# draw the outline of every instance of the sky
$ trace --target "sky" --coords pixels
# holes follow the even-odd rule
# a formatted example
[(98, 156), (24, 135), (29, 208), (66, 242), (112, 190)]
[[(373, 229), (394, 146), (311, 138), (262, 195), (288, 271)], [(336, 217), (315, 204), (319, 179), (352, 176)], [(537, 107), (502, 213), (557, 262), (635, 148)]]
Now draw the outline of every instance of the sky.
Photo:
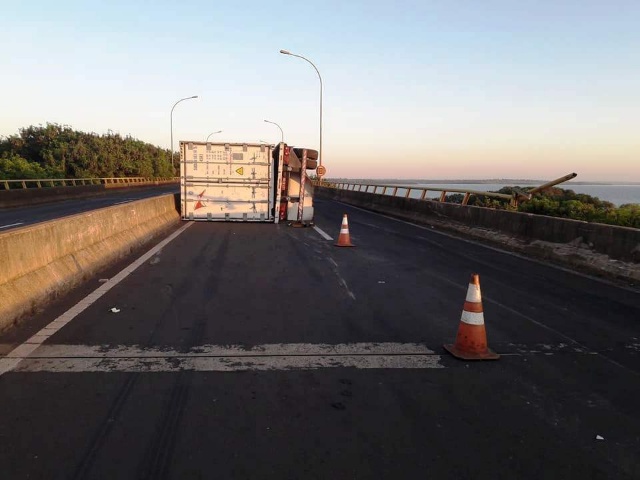
[(322, 158), (328, 177), (416, 179), (554, 179), (575, 171), (580, 181), (640, 181), (640, 0), (552, 0), (286, 1), (112, 0), (3, 2), (0, 24), (0, 135), (12, 135), (30, 125), (56, 123), (87, 132), (118, 132), (166, 148), (170, 147), (172, 106), (183, 97), (199, 96), (176, 105), (172, 116), (175, 149), (179, 140), (204, 141), (212, 131), (211, 142), (280, 142), (280, 129), (264, 119), (278, 123), (289, 145), (318, 149), (320, 141), (320, 80), (312, 65), (301, 58), (279, 54), (281, 48), (304, 57), (316, 66), (322, 77)]

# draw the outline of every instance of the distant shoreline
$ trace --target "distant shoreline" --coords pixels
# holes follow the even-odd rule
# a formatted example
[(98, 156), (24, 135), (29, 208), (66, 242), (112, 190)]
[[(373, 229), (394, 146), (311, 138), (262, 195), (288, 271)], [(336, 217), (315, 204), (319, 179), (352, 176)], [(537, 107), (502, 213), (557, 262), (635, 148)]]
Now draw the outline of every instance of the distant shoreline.
[[(439, 180), (427, 179), (376, 179), (332, 178), (325, 178), (325, 181), (338, 182), (367, 182), (386, 183), (390, 184), (394, 183), (413, 184), (501, 184), (509, 186), (532, 185), (540, 185), (548, 182), (551, 180), (509, 179), (486, 179), (482, 180), (458, 179)], [(623, 182), (601, 181), (570, 181), (559, 184), (564, 186), (575, 185), (608, 185), (612, 186), (621, 185), (640, 186), (640, 182)]]

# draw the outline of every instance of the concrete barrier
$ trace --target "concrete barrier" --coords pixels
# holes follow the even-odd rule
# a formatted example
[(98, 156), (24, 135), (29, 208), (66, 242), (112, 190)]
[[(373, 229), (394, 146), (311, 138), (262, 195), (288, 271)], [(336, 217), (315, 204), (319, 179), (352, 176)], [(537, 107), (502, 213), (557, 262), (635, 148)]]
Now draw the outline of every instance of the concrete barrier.
[[(625, 271), (618, 276), (640, 280), (640, 229), (606, 225), (553, 217), (433, 201), (429, 201), (323, 187), (316, 187), (317, 198), (328, 198), (418, 223), (437, 225), (450, 230), (462, 231), (466, 234), (503, 244), (508, 242), (512, 247), (540, 256), (561, 260), (574, 266), (583, 266), (589, 269), (589, 261), (596, 270), (606, 259), (631, 263), (626, 267), (617, 268)], [(596, 262), (588, 258), (587, 251), (605, 256)], [(508, 238), (516, 238), (518, 242), (509, 242)], [(499, 239), (497, 233), (503, 234)]]
[(109, 207), (16, 229), (0, 234), (0, 331), (28, 314), (32, 313), (53, 297), (77, 285), (96, 271), (179, 222), (178, 200), (176, 195), (165, 195)]
[(125, 190), (146, 188), (175, 183), (177, 188), (178, 183), (172, 180), (168, 181), (158, 180), (158, 181), (139, 183), (115, 183), (96, 185), (86, 185), (63, 187), (27, 188), (23, 189), (5, 190), (0, 191), (0, 208), (4, 208), (35, 205), (79, 198), (85, 198), (103, 195), (112, 192), (114, 189)]

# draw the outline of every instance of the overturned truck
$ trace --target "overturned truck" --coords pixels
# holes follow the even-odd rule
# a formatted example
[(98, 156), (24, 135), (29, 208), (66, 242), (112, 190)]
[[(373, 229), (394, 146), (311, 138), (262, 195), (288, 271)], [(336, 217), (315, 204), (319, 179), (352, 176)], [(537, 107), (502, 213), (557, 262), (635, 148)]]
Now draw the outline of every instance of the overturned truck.
[(318, 154), (315, 150), (291, 147), (283, 142), (277, 145), (249, 143), (215, 143), (188, 141), (180, 141), (180, 160), (181, 216), (183, 220), (206, 221), (268, 222), (289, 222), (299, 225), (311, 225), (314, 217), (313, 198), (313, 186), (306, 172), (316, 170)]

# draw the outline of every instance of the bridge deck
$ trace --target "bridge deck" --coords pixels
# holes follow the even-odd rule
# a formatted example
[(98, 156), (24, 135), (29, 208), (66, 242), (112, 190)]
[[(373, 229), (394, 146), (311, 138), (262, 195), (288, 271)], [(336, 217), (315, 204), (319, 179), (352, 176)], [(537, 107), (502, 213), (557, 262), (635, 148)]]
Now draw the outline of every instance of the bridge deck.
[[(0, 469), (7, 478), (327, 478), (639, 478), (640, 418), (637, 407), (640, 396), (640, 295), (635, 292), (412, 225), (328, 201), (317, 202), (317, 224), (321, 230), (336, 239), (343, 211), (348, 214), (354, 248), (339, 249), (312, 228), (296, 229), (283, 225), (206, 223), (182, 224), (183, 231), (118, 283), (115, 266), (107, 275), (113, 280), (101, 284), (98, 278), (57, 302), (22, 329), (4, 336), (0, 364), (0, 404), (4, 407)], [(441, 347), (455, 338), (471, 272), (480, 274), (489, 345), (504, 356), (498, 362), (470, 363), (450, 358)], [(82, 300), (84, 294), (98, 287), (105, 293)]]

